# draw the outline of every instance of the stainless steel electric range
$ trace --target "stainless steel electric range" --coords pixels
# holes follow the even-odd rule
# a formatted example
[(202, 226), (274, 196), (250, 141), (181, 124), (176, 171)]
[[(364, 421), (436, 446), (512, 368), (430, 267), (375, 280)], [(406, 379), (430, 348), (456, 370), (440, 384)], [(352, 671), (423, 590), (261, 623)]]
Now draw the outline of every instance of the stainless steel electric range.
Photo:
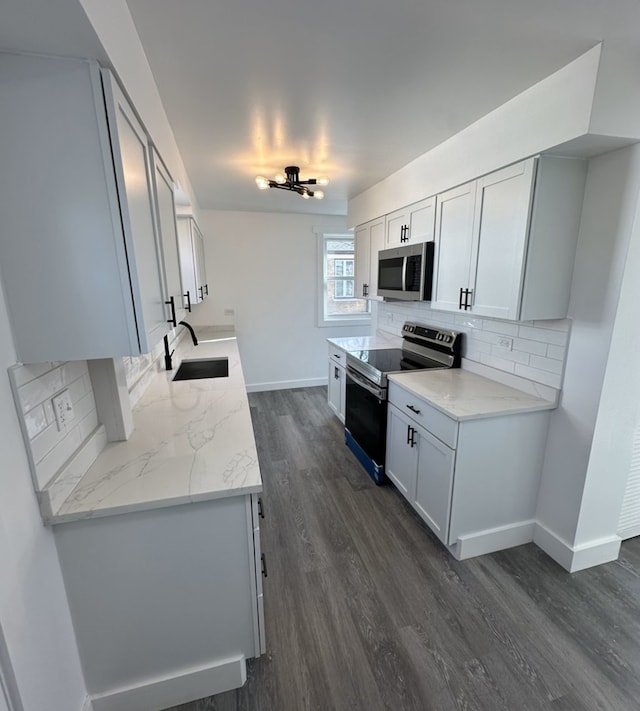
[(406, 321), (402, 329), (402, 348), (367, 350), (348, 352), (346, 358), (346, 396), (345, 441), (377, 484), (385, 482), (384, 466), (386, 447), (387, 405), (387, 374), (410, 370), (427, 370), (459, 367), (462, 338), (461, 333)]

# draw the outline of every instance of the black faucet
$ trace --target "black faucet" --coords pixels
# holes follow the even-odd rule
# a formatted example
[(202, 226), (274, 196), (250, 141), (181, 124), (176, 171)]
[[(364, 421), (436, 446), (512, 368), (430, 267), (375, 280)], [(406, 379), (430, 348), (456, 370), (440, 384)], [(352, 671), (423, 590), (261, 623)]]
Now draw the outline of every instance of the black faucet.
[[(175, 351), (169, 351), (168, 335), (164, 335), (164, 348), (165, 370), (172, 370), (172, 356)], [(189, 330), (194, 346), (198, 346), (198, 341), (195, 332), (193, 328), (190, 324), (185, 321), (180, 321), (178, 325), (183, 325)]]

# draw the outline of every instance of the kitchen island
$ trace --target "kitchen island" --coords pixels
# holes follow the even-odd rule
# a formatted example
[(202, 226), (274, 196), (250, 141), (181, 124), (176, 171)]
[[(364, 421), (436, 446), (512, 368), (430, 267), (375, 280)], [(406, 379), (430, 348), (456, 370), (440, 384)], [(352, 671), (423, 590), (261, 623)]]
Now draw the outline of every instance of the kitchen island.
[[(174, 371), (158, 371), (133, 410), (134, 432), (127, 441), (109, 443), (51, 517), (86, 682), (95, 711), (154, 711), (241, 686), (246, 678), (245, 660), (265, 650), (262, 585), (263, 557), (260, 550), (261, 480), (243, 374), (233, 332), (200, 333), (198, 347), (183, 339), (173, 357)], [(229, 377), (173, 382), (172, 378), (182, 359), (228, 358)]]

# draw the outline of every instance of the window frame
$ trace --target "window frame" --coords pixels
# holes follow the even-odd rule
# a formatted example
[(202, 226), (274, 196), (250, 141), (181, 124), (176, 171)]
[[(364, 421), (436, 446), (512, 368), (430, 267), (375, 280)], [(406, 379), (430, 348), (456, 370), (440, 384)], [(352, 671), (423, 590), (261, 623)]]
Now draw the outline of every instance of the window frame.
[[(328, 279), (327, 270), (327, 254), (326, 245), (331, 240), (351, 240), (354, 245), (354, 276), (348, 276), (336, 277), (341, 280), (353, 279), (355, 287), (356, 274), (355, 261), (355, 236), (353, 231), (343, 232), (317, 231), (317, 287), (316, 291), (317, 311), (317, 327), (343, 327), (366, 326), (370, 325), (372, 320), (371, 303), (367, 302), (367, 313), (342, 314), (327, 316), (325, 312), (325, 303)], [(356, 295), (352, 297), (338, 297), (345, 300), (360, 299)]]

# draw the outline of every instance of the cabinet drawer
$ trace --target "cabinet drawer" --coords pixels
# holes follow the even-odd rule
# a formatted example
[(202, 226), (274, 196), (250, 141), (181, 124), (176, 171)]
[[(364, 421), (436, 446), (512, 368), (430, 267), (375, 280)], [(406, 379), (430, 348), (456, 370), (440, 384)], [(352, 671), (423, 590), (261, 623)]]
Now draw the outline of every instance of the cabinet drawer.
[(330, 360), (343, 367), (347, 366), (346, 365), (346, 351), (338, 347), (333, 345), (329, 345), (328, 354)]
[(423, 427), (452, 449), (456, 449), (458, 428), (458, 423), (431, 406), (428, 402), (393, 382), (389, 382), (388, 398), (389, 402), (414, 421)]

